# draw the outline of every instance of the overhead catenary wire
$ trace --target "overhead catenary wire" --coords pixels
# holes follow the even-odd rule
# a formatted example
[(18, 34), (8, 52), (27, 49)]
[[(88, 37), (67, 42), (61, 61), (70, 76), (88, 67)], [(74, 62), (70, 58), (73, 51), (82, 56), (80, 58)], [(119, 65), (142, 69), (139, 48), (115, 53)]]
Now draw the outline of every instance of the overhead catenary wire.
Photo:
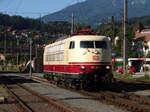
[[(4, 5), (5, 9), (8, 9), (10, 6), (12, 2), (13, 4), (13, 0), (6, 0), (8, 1), (4, 0), (2, 0), (0, 1), (1, 5)], [(1, 6), (0, 8), (2, 8)]]
[(49, 12), (41, 12), (43, 11), (39, 12), (41, 11), (36, 12), (30, 11), (32, 12), (28, 11), (22, 11), (20, 10), (23, 3), (23, 0), (4, 0), (6, 1), (2, 0), (0, 2), (1, 3), (0, 6), (1, 6), (0, 9), (0, 13), (7, 14), (11, 16), (15, 16), (13, 15), (17, 16), (21, 16), (29, 18), (39, 18), (40, 16), (49, 14)]
[[(73, 1), (69, 2), (68, 6), (75, 5), (73, 4), (78, 4), (78, 8), (74, 9), (73, 10), (70, 15), (69, 18), (69, 20), (68, 19), (67, 17), (66, 21), (69, 21), (70, 21), (72, 16), (71, 16), (73, 12), (75, 21), (76, 23), (80, 23), (78, 22), (82, 23), (81, 22), (80, 20), (82, 20), (79, 18), (86, 18), (86, 16), (83, 11), (81, 4), (81, 3), (85, 1), (86, 0), (71, 0)], [(89, 21), (89, 17), (87, 20), (83, 20), (82, 22), (85, 21), (83, 22), (88, 21)]]
[[(77, 21), (78, 23), (81, 19), (79, 18), (81, 18), (85, 19), (86, 17), (84, 13), (83, 14), (84, 11), (82, 9), (82, 4), (80, 4), (84, 1), (82, 0), (76, 0), (78, 5), (77, 14), (78, 12), (77, 17), (78, 18)], [(83, 24), (83, 21), (87, 21), (86, 20), (82, 20), (82, 22)]]
[(21, 6), (23, 1), (24, 0), (19, 0), (19, 1), (15, 10), (15, 12), (17, 12)]

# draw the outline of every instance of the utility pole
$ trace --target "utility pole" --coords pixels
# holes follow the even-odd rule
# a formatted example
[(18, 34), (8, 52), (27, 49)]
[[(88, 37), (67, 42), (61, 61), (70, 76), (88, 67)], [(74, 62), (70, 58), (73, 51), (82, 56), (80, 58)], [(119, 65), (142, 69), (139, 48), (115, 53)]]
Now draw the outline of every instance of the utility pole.
[(124, 32), (124, 38), (123, 47), (124, 45), (123, 50), (123, 64), (124, 72), (124, 76), (127, 72), (127, 68), (128, 60), (128, 45), (127, 47), (128, 43), (127, 32), (126, 33), (127, 25), (127, 0), (124, 0), (124, 23), (123, 21), (124, 25), (124, 30), (123, 28)]
[(7, 29), (5, 29), (4, 34), (4, 39), (5, 37), (4, 44), (4, 55), (5, 57), (3, 70), (6, 70), (6, 59), (7, 47), (7, 37), (8, 39)]
[(17, 67), (19, 64), (19, 37), (20, 36), (16, 35), (17, 43)]
[(113, 65), (112, 70), (115, 70), (115, 55), (113, 52), (114, 40), (114, 16), (112, 16), (108, 19), (111, 19), (109, 20), (110, 22), (110, 26), (112, 31), (110, 36), (111, 38), (111, 47), (112, 53), (112, 57), (114, 60), (112, 63)]
[(111, 16), (111, 25), (112, 33), (111, 37), (112, 47), (113, 49), (115, 35), (114, 32), (114, 16)]
[(30, 37), (30, 79), (32, 79), (32, 37)]
[(5, 57), (6, 55), (7, 45), (6, 47), (7, 43), (7, 39), (6, 39), (8, 35), (7, 34), (7, 30), (5, 31), (5, 35), (4, 48), (4, 53)]
[(35, 55), (37, 59), (38, 56), (38, 47), (35, 43), (35, 48), (36, 54)]
[(71, 31), (71, 35), (74, 31), (74, 14), (72, 12), (72, 20)]

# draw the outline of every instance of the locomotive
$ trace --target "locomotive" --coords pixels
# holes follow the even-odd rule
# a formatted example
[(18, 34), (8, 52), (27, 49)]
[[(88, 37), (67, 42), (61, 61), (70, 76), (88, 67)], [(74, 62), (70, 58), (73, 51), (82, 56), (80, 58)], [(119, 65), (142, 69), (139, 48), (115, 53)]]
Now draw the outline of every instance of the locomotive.
[(52, 81), (58, 82), (56, 83), (59, 84), (64, 84), (67, 86), (74, 85), (75, 87), (82, 88), (93, 87), (98, 87), (102, 85), (107, 85), (112, 83), (113, 77), (112, 73), (111, 52), (111, 46), (109, 38), (105, 36), (100, 36), (96, 33), (91, 30), (82, 30), (66, 38), (61, 38), (57, 41), (53, 43), (46, 46), (45, 45), (43, 62), (44, 72), (45, 73), (44, 77)]

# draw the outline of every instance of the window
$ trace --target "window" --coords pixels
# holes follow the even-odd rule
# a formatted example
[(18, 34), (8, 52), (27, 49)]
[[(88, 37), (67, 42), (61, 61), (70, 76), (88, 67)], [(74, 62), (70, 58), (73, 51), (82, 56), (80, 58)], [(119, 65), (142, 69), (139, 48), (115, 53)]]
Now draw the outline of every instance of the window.
[(80, 48), (107, 48), (107, 44), (106, 41), (81, 41), (80, 44)]
[(63, 51), (65, 47), (65, 44), (62, 44), (58, 45), (47, 48), (47, 52), (49, 53), (60, 52), (58, 51)]
[(107, 44), (106, 41), (95, 41), (95, 48), (107, 48)]
[(80, 44), (80, 48), (94, 48), (94, 45), (93, 41), (81, 41)]
[(71, 49), (75, 48), (75, 43), (76, 42), (72, 41), (70, 43), (69, 49)]

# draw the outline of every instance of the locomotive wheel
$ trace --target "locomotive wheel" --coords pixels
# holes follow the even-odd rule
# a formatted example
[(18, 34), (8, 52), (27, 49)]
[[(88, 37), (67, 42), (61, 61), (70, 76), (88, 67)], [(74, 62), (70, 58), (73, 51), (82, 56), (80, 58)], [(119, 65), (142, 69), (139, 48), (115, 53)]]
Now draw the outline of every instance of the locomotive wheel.
[(111, 73), (107, 74), (106, 77), (107, 85), (108, 85), (112, 84), (113, 74)]
[(93, 90), (93, 85), (94, 85), (93, 81), (89, 80), (85, 80), (84, 82), (83, 80), (82, 88), (83, 90), (87, 90), (88, 91)]
[(65, 79), (64, 82), (64, 86), (67, 88), (69, 88), (69, 83), (67, 79)]

